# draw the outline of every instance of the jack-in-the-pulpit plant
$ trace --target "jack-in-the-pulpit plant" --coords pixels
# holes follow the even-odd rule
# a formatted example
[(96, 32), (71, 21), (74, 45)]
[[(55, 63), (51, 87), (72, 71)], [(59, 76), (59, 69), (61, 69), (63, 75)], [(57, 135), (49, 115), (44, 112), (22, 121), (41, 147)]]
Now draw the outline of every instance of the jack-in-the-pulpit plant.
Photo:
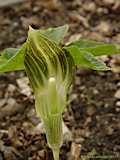
[(34, 30), (33, 28), (29, 27), (28, 37), (25, 43), (19, 48), (21, 49), (9, 48), (1, 52), (0, 61), (0, 73), (5, 72), (19, 70), (25, 70), (27, 74), (35, 96), (35, 105), (36, 111), (38, 115), (42, 120), (45, 128), (48, 144), (51, 149), (52, 149), (54, 158), (55, 160), (59, 160), (59, 151), (62, 144), (62, 114), (66, 105), (67, 101), (66, 96), (73, 79), (73, 75), (75, 70), (76, 65), (83, 67), (92, 69), (97, 70), (110, 70), (110, 68), (105, 65), (105, 63), (95, 58), (95, 56), (108, 55), (119, 53), (120, 51), (115, 45), (92, 41), (90, 40), (81, 40), (75, 41), (61, 47), (60, 44), (66, 34), (68, 30), (68, 24), (63, 26), (44, 30), (43, 29), (39, 30)]
[(62, 112), (63, 112), (66, 105), (66, 96), (69, 86), (70, 86), (73, 75), (73, 61), (72, 57), (68, 54), (65, 54), (63, 50), (54, 42), (50, 41), (50, 40), (31, 28), (30, 29), (28, 35), (26, 51), (25, 58), (25, 68), (29, 78), (34, 91), (35, 99), (36, 112), (42, 119), (45, 127), (48, 143), (51, 148), (52, 148), (55, 159), (58, 159), (59, 153), (59, 149), (62, 143)]

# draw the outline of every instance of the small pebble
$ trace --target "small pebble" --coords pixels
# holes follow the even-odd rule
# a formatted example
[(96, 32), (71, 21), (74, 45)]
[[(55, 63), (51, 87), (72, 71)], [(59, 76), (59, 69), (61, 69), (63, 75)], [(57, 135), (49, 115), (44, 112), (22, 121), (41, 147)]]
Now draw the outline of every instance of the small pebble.
[(118, 89), (115, 94), (114, 97), (118, 99), (120, 99), (120, 89)]
[(94, 106), (91, 106), (87, 107), (87, 113), (90, 117), (91, 116), (96, 112), (96, 110)]
[(117, 101), (116, 104), (116, 106), (120, 106), (120, 101)]
[(94, 88), (93, 93), (95, 95), (99, 94), (99, 92), (96, 88), (95, 90)]
[(120, 82), (119, 83), (118, 81), (117, 86), (120, 87)]
[(101, 21), (96, 28), (96, 30), (100, 32), (100, 33), (107, 34), (107, 35), (111, 33), (111, 27), (109, 23), (104, 21)]
[(116, 112), (120, 112), (120, 108), (116, 107), (118, 108), (115, 108)]

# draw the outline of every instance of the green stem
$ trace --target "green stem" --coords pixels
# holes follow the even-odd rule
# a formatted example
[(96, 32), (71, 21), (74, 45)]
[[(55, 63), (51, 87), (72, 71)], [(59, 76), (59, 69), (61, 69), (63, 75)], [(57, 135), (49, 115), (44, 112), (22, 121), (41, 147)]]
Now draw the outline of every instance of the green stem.
[(59, 148), (55, 148), (57, 149), (53, 149), (53, 154), (54, 160), (59, 160)]

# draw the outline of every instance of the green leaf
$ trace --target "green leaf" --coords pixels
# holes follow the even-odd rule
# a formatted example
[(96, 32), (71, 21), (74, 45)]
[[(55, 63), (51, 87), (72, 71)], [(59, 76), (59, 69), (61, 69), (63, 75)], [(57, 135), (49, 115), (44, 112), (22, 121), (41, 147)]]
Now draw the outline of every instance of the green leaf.
[(120, 53), (120, 49), (119, 51), (116, 46), (113, 44), (109, 44), (101, 42), (98, 42), (90, 40), (79, 40), (74, 42), (73, 42), (68, 45), (65, 46), (65, 48), (66, 50), (68, 47), (70, 52), (70, 48), (74, 46), (75, 46), (81, 50), (82, 51), (87, 51), (91, 53), (95, 56), (108, 55), (110, 55)]
[(26, 48), (26, 43), (24, 43), (22, 47), (20, 49), (14, 48), (9, 48), (4, 50), (0, 55), (1, 55), (0, 58), (0, 72), (3, 73), (1, 72), (6, 72), (20, 70), (24, 69), (24, 56)]
[(75, 64), (82, 67), (89, 68), (95, 70), (110, 70), (110, 68), (106, 66), (107, 65), (103, 62), (95, 58), (95, 56), (89, 52), (84, 50), (82, 50), (75, 46), (71, 46), (70, 48), (67, 48), (67, 50), (71, 55), (73, 58)]
[(69, 28), (68, 25), (63, 25), (63, 26), (52, 28), (37, 30), (35, 31), (38, 31), (38, 35), (39, 33), (43, 35), (47, 38), (53, 41), (58, 44), (61, 42), (66, 35), (68, 31)]

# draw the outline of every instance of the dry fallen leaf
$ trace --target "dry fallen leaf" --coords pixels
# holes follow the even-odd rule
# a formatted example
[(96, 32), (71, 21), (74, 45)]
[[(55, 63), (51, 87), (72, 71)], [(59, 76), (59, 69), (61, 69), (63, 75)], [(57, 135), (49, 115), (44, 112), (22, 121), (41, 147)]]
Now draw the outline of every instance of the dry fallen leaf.
[(30, 95), (31, 97), (31, 88), (29, 86), (29, 81), (27, 77), (22, 77), (24, 78), (20, 78), (16, 80), (19, 88), (20, 88), (20, 93), (21, 93), (29, 97)]
[(17, 103), (15, 99), (13, 98), (8, 98), (6, 105), (0, 109), (0, 119), (1, 119), (7, 116), (11, 116), (19, 112), (19, 113), (23, 112), (24, 109), (26, 105), (25, 103), (23, 104), (24, 103), (21, 104)]
[(80, 155), (81, 149), (81, 145), (73, 142), (71, 146), (71, 154), (70, 158), (71, 156), (70, 160), (80, 160)]

